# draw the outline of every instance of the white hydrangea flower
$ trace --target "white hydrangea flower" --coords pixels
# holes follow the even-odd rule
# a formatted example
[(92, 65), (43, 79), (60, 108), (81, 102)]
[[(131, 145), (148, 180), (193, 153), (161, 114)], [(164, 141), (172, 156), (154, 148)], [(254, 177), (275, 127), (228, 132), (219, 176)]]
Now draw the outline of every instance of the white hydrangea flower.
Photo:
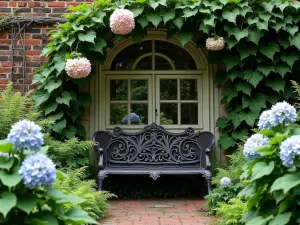
[(252, 151), (253, 148), (259, 147), (269, 143), (270, 139), (261, 134), (255, 134), (248, 138), (244, 145), (244, 147), (243, 151), (244, 155), (247, 159), (252, 159), (258, 158), (262, 156), (257, 153)]
[(217, 51), (222, 50), (224, 47), (225, 42), (223, 37), (215, 37), (211, 38), (207, 38), (206, 43), (206, 47), (208, 50)]
[(65, 67), (68, 77), (69, 76), (76, 79), (81, 78), (87, 77), (90, 74), (91, 70), (91, 64), (89, 60), (83, 57), (82, 58), (70, 59), (67, 60)]
[(112, 14), (110, 18), (110, 27), (112, 32), (116, 34), (117, 34), (125, 35), (131, 33), (135, 26), (134, 15), (132, 12), (126, 9), (116, 9)]
[(231, 185), (231, 181), (229, 177), (223, 177), (220, 181), (221, 186), (225, 188), (226, 187), (230, 186)]

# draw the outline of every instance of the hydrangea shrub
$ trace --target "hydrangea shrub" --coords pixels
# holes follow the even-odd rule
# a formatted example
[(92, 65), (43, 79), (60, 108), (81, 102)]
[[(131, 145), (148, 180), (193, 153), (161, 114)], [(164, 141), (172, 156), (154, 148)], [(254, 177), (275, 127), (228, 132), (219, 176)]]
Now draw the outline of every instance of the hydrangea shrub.
[(248, 160), (244, 166), (241, 178), (247, 186), (239, 193), (239, 197), (247, 199), (247, 214), (242, 218), (246, 225), (263, 224), (277, 225), (294, 224), (300, 224), (300, 218), (299, 212), (300, 208), (300, 150), (300, 129), (295, 122), (297, 118), (297, 113), (295, 107), (286, 102), (278, 102), (269, 110), (262, 112), (257, 125), (259, 129), (257, 133), (248, 138), (244, 146), (244, 155)]
[(0, 223), (12, 225), (27, 224), (37, 225), (40, 224), (57, 224), (67, 225), (72, 224), (76, 225), (87, 224), (97, 224), (97, 222), (84, 211), (80, 208), (70, 206), (84, 202), (82, 198), (63, 193), (57, 189), (51, 187), (57, 176), (62, 177), (63, 174), (55, 169), (55, 165), (52, 161), (46, 154), (47, 146), (42, 147), (44, 142), (41, 128), (31, 121), (23, 120), (14, 124), (11, 129), (6, 140), (0, 141), (0, 184), (1, 188), (0, 195)]
[[(140, 124), (140, 117), (135, 113), (130, 113), (130, 120), (131, 124), (137, 125)], [(128, 124), (128, 117), (127, 114), (124, 118), (123, 116), (122, 123), (123, 124)]]

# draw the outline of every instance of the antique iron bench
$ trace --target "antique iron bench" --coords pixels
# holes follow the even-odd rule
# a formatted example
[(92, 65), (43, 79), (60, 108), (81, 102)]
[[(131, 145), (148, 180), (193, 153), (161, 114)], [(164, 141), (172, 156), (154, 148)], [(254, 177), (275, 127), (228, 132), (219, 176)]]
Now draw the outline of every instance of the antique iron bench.
[(141, 174), (147, 174), (155, 180), (163, 174), (181, 175), (186, 174), (200, 174), (206, 179), (207, 183), (208, 192), (211, 192), (211, 176), (209, 154), (211, 153), (215, 139), (213, 134), (209, 132), (196, 132), (191, 128), (187, 128), (183, 133), (173, 133), (166, 131), (163, 127), (154, 123), (145, 127), (141, 132), (131, 133), (124, 132), (121, 128), (117, 127), (112, 132), (106, 131), (98, 131), (93, 135), (93, 139), (96, 143), (95, 149), (99, 154), (98, 190), (102, 190), (102, 185), (104, 178), (111, 174), (122, 174), (126, 175)]

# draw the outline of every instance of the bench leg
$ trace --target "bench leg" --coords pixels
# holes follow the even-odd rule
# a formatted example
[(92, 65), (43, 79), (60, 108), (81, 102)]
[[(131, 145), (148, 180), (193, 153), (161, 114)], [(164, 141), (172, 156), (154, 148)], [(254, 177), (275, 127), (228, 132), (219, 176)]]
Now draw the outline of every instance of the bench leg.
[(208, 195), (211, 191), (211, 183), (212, 175), (210, 171), (205, 171), (203, 174), (203, 176), (206, 180), (207, 181)]
[(107, 177), (107, 173), (104, 172), (104, 173), (100, 171), (98, 175), (98, 191), (102, 191), (103, 184), (103, 180)]

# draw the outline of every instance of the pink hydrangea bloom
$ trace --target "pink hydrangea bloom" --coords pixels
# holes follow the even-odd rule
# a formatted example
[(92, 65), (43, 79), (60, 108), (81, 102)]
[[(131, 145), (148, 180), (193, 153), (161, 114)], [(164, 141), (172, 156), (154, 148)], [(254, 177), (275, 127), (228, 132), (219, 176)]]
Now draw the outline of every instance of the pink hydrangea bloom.
[(215, 37), (211, 38), (207, 38), (206, 43), (206, 47), (208, 50), (217, 51), (222, 50), (224, 47), (225, 42), (223, 37), (218, 37), (214, 38)]
[(113, 33), (118, 34), (124, 35), (128, 34), (134, 29), (135, 25), (134, 16), (132, 12), (126, 9), (116, 9), (113, 13), (110, 18), (110, 27)]
[(83, 78), (88, 76), (91, 71), (91, 64), (89, 60), (83, 57), (82, 58), (70, 59), (67, 60), (65, 67), (68, 77), (69, 76), (76, 79), (77, 78)]

